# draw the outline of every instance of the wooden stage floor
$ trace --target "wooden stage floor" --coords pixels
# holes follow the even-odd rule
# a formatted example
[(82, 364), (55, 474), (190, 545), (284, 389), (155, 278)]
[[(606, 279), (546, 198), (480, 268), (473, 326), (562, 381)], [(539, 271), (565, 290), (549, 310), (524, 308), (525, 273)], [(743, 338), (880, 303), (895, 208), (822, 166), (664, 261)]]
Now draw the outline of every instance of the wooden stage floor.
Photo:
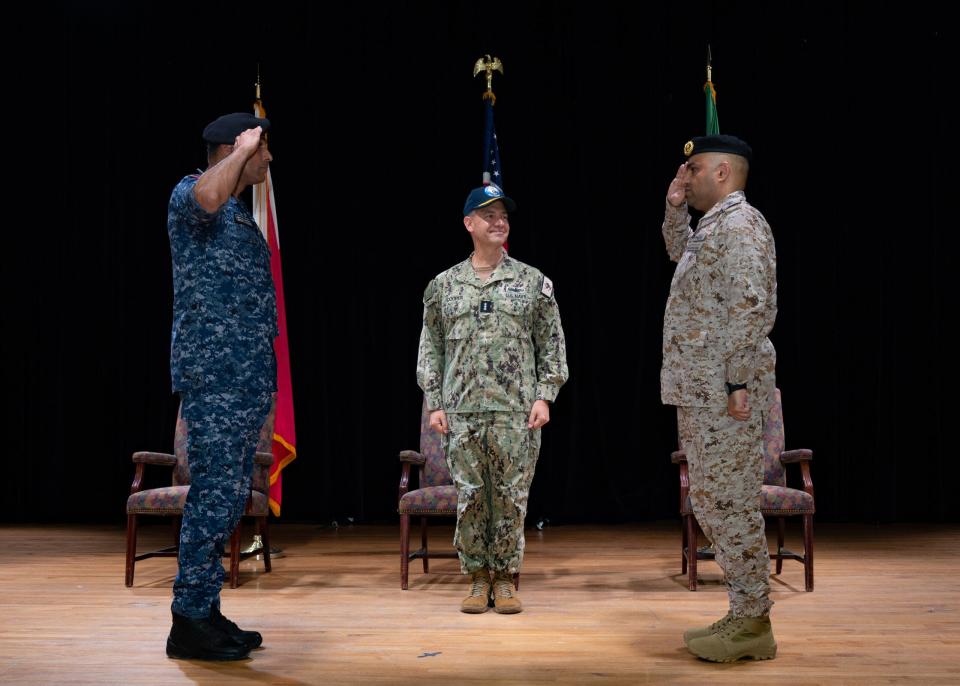
[[(712, 621), (725, 613), (726, 597), (716, 565), (702, 562), (700, 591), (689, 593), (679, 572), (679, 523), (611, 526), (563, 526), (530, 532), (520, 591), (526, 611), (515, 616), (461, 614), (457, 607), (467, 588), (454, 559), (434, 560), (428, 576), (412, 564), (410, 591), (399, 591), (398, 527), (357, 526), (335, 530), (306, 525), (276, 525), (272, 530), (274, 546), (285, 550), (269, 575), (252, 559), (242, 564), (240, 588), (223, 590), (223, 609), (229, 617), (264, 634), (265, 648), (236, 664), (168, 660), (164, 653), (175, 560), (153, 559), (138, 563), (134, 588), (123, 585), (124, 532), (114, 527), (0, 526), (0, 684), (385, 684), (482, 682), (486, 683), (663, 684), (960, 684), (960, 526), (817, 526), (816, 591), (805, 594), (801, 564), (785, 561), (783, 577), (774, 579), (774, 626), (780, 653), (775, 661), (718, 665), (697, 661), (683, 649), (682, 630)], [(169, 526), (144, 527), (141, 543), (161, 545), (169, 536)], [(450, 527), (439, 527), (433, 540), (437, 549), (450, 545)], [(797, 545), (796, 529), (788, 529), (788, 544)]]

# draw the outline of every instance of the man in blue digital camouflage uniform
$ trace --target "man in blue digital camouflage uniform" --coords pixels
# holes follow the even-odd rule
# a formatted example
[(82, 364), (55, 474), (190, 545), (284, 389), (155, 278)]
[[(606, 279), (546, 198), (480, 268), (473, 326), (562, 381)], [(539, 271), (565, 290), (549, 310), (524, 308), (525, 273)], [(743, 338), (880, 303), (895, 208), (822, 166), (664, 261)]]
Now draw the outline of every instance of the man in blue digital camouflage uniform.
[(241, 112), (222, 116), (207, 126), (202, 135), (208, 146), (208, 168), (203, 174), (184, 177), (174, 189), (169, 202), (168, 227), (173, 269), (174, 305), (171, 350), (172, 389), (181, 396), (181, 414), (187, 425), (187, 449), (191, 483), (184, 509), (179, 545), (179, 568), (173, 590), (173, 622), (166, 648), (169, 657), (220, 660), (242, 659), (263, 642), (259, 632), (243, 631), (220, 613), (219, 593), (224, 576), (222, 560), (225, 543), (237, 525), (247, 502), (258, 435), (269, 411), (276, 384), (276, 362), (272, 343), (277, 333), (275, 293), (271, 275), (269, 249), (248, 208), (237, 197), (246, 187), (264, 181), (271, 157), (265, 137), (270, 121)]

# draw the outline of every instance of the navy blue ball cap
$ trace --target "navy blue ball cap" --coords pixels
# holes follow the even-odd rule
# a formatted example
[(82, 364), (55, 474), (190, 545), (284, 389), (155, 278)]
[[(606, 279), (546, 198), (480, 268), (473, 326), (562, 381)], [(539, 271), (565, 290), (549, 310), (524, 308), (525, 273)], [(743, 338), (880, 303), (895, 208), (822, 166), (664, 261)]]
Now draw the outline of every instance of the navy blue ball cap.
[(259, 118), (250, 113), (237, 112), (220, 116), (206, 126), (202, 135), (204, 142), (216, 144), (233, 144), (238, 136), (244, 131), (259, 126), (265, 134), (270, 128), (270, 121), (265, 118)]
[(488, 185), (473, 189), (468, 195), (466, 199), (463, 211), (464, 216), (468, 215), (473, 211), (477, 209), (491, 204), (497, 201), (502, 201), (508, 212), (513, 212), (516, 208), (516, 203), (511, 199), (505, 195), (500, 187), (494, 184)]
[(710, 152), (718, 152), (735, 154), (743, 157), (750, 161), (752, 160), (752, 149), (746, 142), (732, 135), (719, 134), (719, 135), (696, 137), (686, 143), (684, 147), (684, 155), (688, 157), (696, 154)]

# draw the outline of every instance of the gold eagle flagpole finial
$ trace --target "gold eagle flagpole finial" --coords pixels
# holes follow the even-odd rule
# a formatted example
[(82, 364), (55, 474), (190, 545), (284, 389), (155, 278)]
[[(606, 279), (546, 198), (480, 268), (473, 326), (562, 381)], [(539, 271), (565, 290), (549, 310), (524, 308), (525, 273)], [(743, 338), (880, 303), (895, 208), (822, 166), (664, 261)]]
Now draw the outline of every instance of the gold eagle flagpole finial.
[(478, 59), (475, 64), (473, 70), (473, 76), (475, 77), (482, 72), (486, 73), (487, 88), (483, 95), (483, 99), (491, 98), (491, 104), (495, 104), (496, 98), (492, 89), (493, 72), (498, 71), (502, 74), (504, 73), (502, 63), (498, 57), (491, 57), (488, 53), (483, 57)]

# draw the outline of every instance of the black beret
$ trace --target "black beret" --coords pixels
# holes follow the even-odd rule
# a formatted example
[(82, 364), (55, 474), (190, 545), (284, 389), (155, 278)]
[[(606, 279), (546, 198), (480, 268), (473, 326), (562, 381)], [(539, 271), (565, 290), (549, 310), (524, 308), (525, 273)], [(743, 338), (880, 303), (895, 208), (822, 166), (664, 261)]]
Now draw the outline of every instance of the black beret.
[(206, 126), (202, 135), (204, 141), (215, 144), (233, 144), (237, 136), (245, 130), (261, 127), (263, 132), (267, 132), (270, 128), (270, 121), (265, 118), (258, 118), (250, 113), (237, 112), (221, 116)]
[(685, 156), (689, 157), (696, 154), (710, 152), (719, 152), (735, 154), (743, 157), (750, 161), (752, 160), (752, 149), (746, 142), (734, 136), (721, 134), (694, 138), (685, 144), (684, 151)]

